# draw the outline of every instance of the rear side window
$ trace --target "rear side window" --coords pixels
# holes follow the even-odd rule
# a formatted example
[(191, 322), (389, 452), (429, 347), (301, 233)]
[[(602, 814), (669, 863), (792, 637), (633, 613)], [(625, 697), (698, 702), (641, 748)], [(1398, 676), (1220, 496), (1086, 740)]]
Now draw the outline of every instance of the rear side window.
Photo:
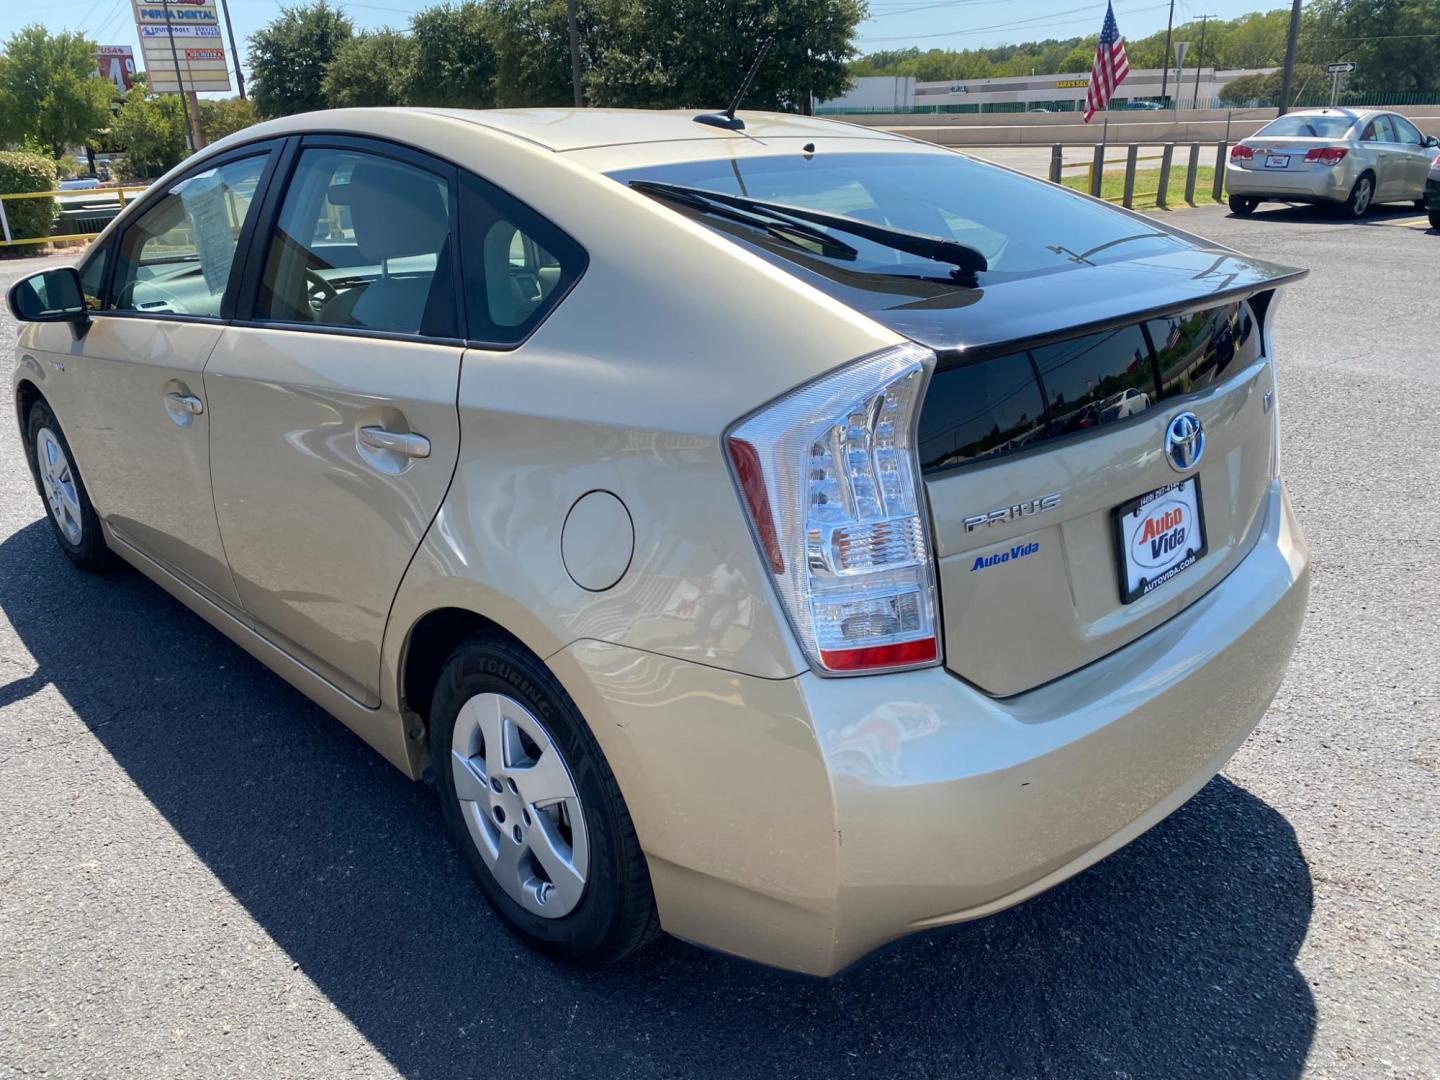
[(1241, 302), (1177, 317), (1157, 319), (975, 362), (942, 364), (934, 374), (921, 411), (919, 449), (924, 471), (935, 472), (1118, 423), (1153, 407), (1156, 402), (1199, 391), (1231, 375), (1260, 356), (1259, 337), (1249, 305)]
[(559, 228), (512, 197), (473, 175), (462, 174), (460, 187), (463, 276), (469, 339), (505, 349), (523, 341), (561, 300), (583, 272), (587, 261), (584, 250)]
[(1292, 113), (1278, 118), (1257, 132), (1257, 137), (1312, 137), (1342, 139), (1354, 124), (1352, 118), (1341, 114), (1333, 115), (1299, 114)]
[(289, 184), (269, 249), (255, 314), (261, 320), (449, 338), (458, 337), (451, 252), (452, 210), (447, 179), (407, 163), (360, 151), (319, 148), (302, 151)]

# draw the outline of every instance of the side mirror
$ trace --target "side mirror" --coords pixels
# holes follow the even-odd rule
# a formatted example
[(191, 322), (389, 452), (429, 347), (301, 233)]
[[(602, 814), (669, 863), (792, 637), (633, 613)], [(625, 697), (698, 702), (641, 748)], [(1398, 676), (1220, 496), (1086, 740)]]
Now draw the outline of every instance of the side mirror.
[(10, 309), (17, 320), (24, 322), (70, 322), (79, 335), (89, 326), (89, 317), (80, 276), (73, 267), (46, 270), (22, 279), (10, 289), (7, 298)]
[(1431, 135), (1426, 138), (1424, 145), (1428, 148), (1440, 148), (1440, 137), (1433, 135)]

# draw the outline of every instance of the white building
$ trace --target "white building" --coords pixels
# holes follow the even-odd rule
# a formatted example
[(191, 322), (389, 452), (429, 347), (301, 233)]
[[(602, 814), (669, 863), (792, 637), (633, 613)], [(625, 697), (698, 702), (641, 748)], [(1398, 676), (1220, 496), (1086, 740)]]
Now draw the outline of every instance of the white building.
[[(1089, 72), (937, 82), (917, 82), (912, 78), (892, 76), (860, 77), (843, 96), (816, 104), (817, 111), (909, 111), (915, 108), (969, 106), (984, 112), (997, 105), (1001, 111), (1053, 108), (1064, 110), (1078, 108), (1084, 102)], [(1223, 86), (1242, 76), (1272, 72), (1275, 68), (1221, 70), (1202, 66), (1197, 73), (1194, 68), (1180, 69), (1133, 69), (1117, 89), (1114, 102), (1117, 107), (1132, 101), (1166, 99), (1186, 107), (1196, 100), (1201, 108), (1218, 96)]]

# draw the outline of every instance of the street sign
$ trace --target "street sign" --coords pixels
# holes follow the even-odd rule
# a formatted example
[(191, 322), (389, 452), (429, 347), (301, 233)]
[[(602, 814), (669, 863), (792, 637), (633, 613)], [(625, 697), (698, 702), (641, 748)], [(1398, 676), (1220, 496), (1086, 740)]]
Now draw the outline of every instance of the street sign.
[(131, 0), (150, 90), (160, 92), (230, 91), (231, 87), (227, 62), (215, 0)]
[(1178, 41), (1173, 44), (1177, 67), (1183, 68), (1190, 44), (1188, 41)]
[(1357, 71), (1357, 64), (1353, 62), (1345, 62), (1343, 63), (1332, 63), (1326, 65), (1326, 70), (1328, 74), (1348, 74)]

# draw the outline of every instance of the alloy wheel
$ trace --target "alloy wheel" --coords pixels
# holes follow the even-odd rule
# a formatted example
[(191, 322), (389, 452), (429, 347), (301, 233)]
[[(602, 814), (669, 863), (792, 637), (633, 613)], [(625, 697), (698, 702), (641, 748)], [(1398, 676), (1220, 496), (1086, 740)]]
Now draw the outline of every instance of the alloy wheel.
[(82, 513), (74, 472), (62, 445), (50, 429), (42, 427), (37, 433), (35, 447), (37, 467), (50, 514), (66, 540), (72, 545), (79, 545), (83, 535)]
[(1373, 195), (1373, 184), (1369, 177), (1362, 176), (1357, 183), (1351, 199), (1351, 212), (1356, 217), (1363, 216), (1369, 208)]
[(589, 866), (589, 845), (583, 810), (574, 778), (548, 732), (530, 710), (516, 700), (502, 694), (486, 693), (469, 698), (458, 712), (452, 737), (451, 766), (455, 790), (470, 837), (496, 880), (510, 898), (527, 911), (545, 918), (560, 918), (572, 912), (583, 897)]

